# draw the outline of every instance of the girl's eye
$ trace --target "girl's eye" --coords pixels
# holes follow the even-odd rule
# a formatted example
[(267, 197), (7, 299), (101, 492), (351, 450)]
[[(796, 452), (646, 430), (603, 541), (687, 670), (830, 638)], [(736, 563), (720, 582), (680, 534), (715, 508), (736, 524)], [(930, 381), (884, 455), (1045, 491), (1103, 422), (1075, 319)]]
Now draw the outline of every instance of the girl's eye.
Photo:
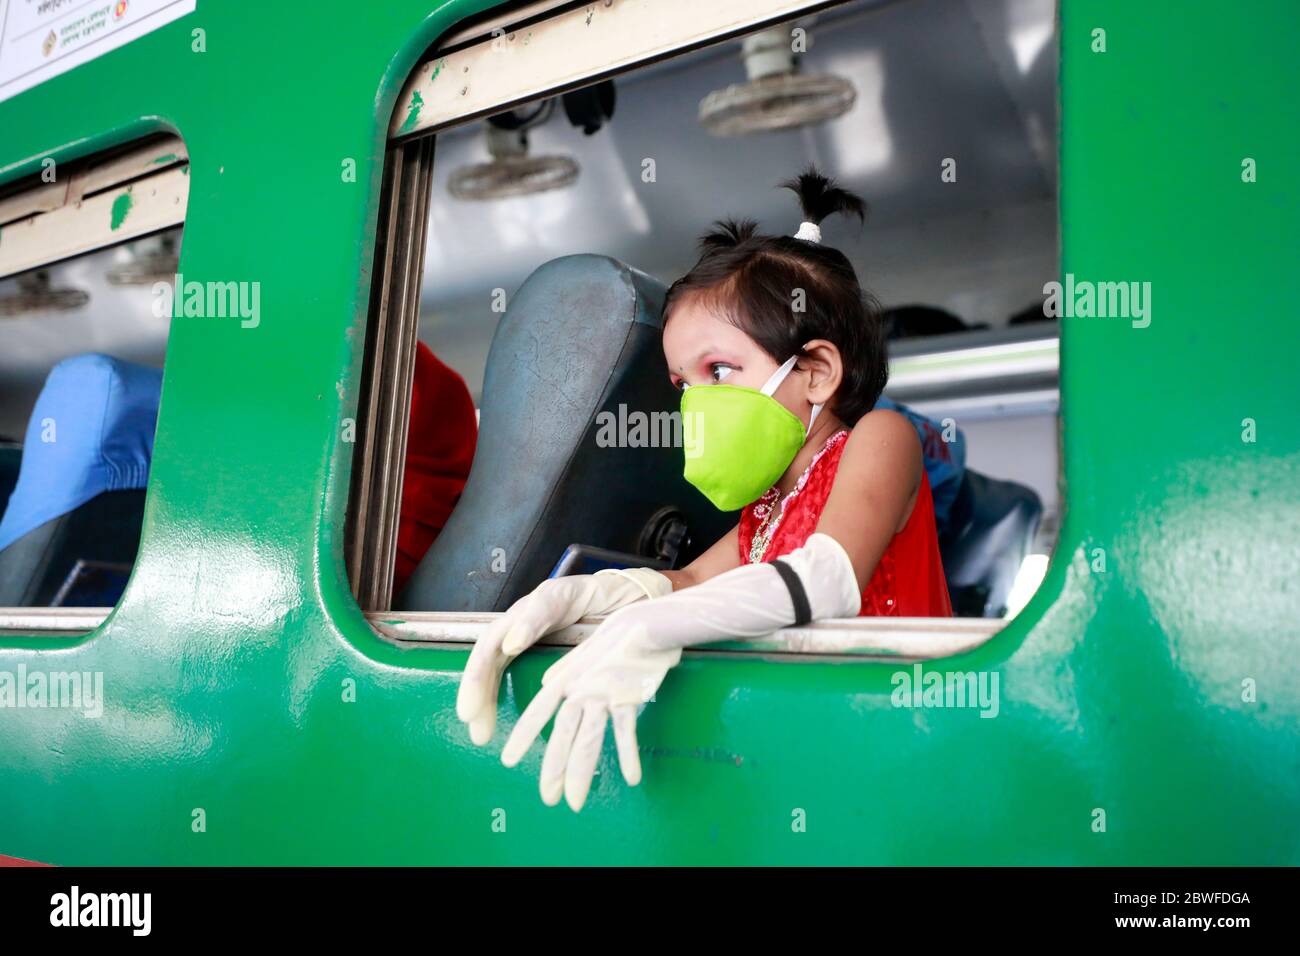
[(714, 363), (710, 366), (711, 372), (711, 376), (714, 383), (718, 383), (726, 379), (734, 370), (734, 368), (723, 363)]

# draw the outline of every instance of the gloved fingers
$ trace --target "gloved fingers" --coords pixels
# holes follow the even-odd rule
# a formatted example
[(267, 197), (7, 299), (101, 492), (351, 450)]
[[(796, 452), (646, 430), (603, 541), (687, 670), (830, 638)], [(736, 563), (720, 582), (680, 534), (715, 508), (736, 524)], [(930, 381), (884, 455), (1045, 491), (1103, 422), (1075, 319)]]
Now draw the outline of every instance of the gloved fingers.
[(516, 615), (511, 627), (506, 633), (502, 643), (502, 651), (511, 656), (516, 656), (537, 642), (541, 637), (560, 626), (552, 621), (554, 616), (544, 612), (549, 609), (534, 606), (529, 608)]
[(610, 709), (616, 746), (622, 775), (629, 786), (637, 786), (642, 778), (642, 770), (639, 758), (639, 752), (635, 729), (637, 713), (635, 705), (619, 705)]
[(478, 692), (481, 698), (477, 713), (469, 722), (471, 741), (478, 746), (483, 746), (491, 740), (497, 722), (498, 702), (501, 681), (505, 671), (514, 658), (499, 652), (491, 663), (485, 678), (481, 680)]
[(457, 697), (457, 716), (463, 722), (470, 723), (487, 706), (495, 707), (499, 675), (498, 671), (496, 682), (492, 680), (493, 670), (502, 670), (508, 661), (502, 662), (502, 644), (507, 633), (514, 623), (508, 610), (502, 617), (497, 619), (476, 642), (472, 649), (460, 682)]
[(471, 735), (476, 743), (487, 743), (495, 720), (490, 723), (485, 720), (485, 711), (496, 708), (501, 678), (510, 661), (551, 631), (566, 625), (581, 616), (582, 610), (574, 606), (585, 589), (571, 584), (579, 578), (552, 579), (515, 602), (476, 643), (465, 668), (457, 698), (457, 715), (464, 722), (479, 725), (479, 731)]
[(565, 769), (574, 739), (578, 732), (583, 713), (582, 705), (569, 698), (559, 709), (544, 753), (539, 780), (539, 789), (544, 803), (550, 807), (558, 803), (565, 790)]
[(468, 724), (471, 741), (475, 746), (484, 746), (490, 741), (494, 733), (497, 720), (497, 707), (493, 705), (482, 709)]
[(501, 755), (502, 763), (507, 767), (514, 767), (526, 753), (559, 706), (564, 697), (562, 687), (558, 684), (548, 687), (544, 685), (524, 711), (506, 742)]
[(496, 708), (501, 678), (509, 662), (546, 634), (575, 621), (585, 613), (591, 587), (579, 577), (546, 580), (538, 588), (516, 601), (487, 631), (476, 643), (465, 668), (457, 698), (457, 715), (464, 722), (478, 725), (478, 731), (471, 734), (476, 743), (487, 743), (495, 721), (488, 722), (484, 715), (486, 710)]
[(569, 754), (564, 775), (564, 795), (569, 806), (575, 813), (581, 810), (587, 798), (602, 748), (609, 711), (603, 701), (592, 699), (582, 705), (582, 720)]

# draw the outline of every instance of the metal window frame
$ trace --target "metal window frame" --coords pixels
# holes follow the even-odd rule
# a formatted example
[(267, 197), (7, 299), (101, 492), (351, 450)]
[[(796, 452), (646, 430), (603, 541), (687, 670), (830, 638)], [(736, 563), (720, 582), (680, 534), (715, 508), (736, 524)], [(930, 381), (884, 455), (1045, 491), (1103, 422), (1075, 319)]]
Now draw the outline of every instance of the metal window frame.
[[(185, 223), (189, 182), (188, 153), (181, 138), (164, 134), (133, 143), (127, 147), (55, 166), (56, 180), (47, 183), (38, 173), (3, 190), (0, 200), (0, 279), (110, 247)], [(131, 197), (130, 216), (114, 226), (114, 205), (126, 195)]]
[[(803, 627), (790, 627), (758, 640), (721, 642), (687, 650), (690, 654), (730, 655), (750, 654), (777, 661), (856, 662), (883, 662), (902, 663), (957, 655), (980, 645), (1004, 626), (1005, 621), (998, 619), (856, 618), (817, 621)], [(402, 612), (398, 616), (385, 612), (368, 612), (366, 618), (380, 637), (407, 649), (463, 649), (481, 636), (500, 615), (493, 613)], [(0, 608), (0, 635), (37, 634), (49, 638), (83, 635), (101, 625), (111, 612), (110, 608)], [(589, 617), (539, 640), (538, 646), (573, 647), (595, 631), (603, 618)]]
[[(687, 649), (687, 653), (705, 653), (722, 655), (755, 654), (775, 660), (812, 660), (842, 663), (872, 661), (906, 662), (959, 655), (983, 643), (1007, 623), (1001, 619), (974, 618), (879, 618), (824, 619), (801, 627), (788, 627), (761, 639), (718, 642)], [(380, 636), (405, 648), (441, 648), (461, 650), (478, 639), (500, 615), (496, 613), (402, 612), (398, 614), (373, 613), (366, 616)], [(540, 639), (539, 646), (573, 647), (592, 634), (604, 618), (591, 616)]]
[[(598, 0), (574, 6), (566, 3), (545, 19), (532, 20), (546, 4), (535, 4), (482, 25), (479, 39), (466, 42), (466, 30), (451, 36), (415, 69), (403, 88), (389, 126), (390, 139), (431, 133), (511, 108), (515, 105), (580, 87), (647, 65), (849, 2), (845, 0), (631, 0)], [(509, 69), (501, 69), (501, 58), (508, 58)]]
[(385, 160), (360, 399), (357, 418), (357, 440), (344, 536), (345, 559), (352, 591), (362, 609), (382, 612), (390, 606), (409, 418), (409, 408), (418, 336), (419, 305), (432, 178), (433, 137), (424, 137), (389, 146)]

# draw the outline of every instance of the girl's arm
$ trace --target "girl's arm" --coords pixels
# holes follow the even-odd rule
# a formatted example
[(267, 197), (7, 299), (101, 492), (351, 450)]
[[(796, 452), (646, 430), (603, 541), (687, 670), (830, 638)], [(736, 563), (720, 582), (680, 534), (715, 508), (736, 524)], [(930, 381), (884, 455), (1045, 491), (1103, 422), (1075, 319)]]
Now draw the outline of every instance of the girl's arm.
[(914, 428), (902, 414), (887, 410), (876, 410), (865, 415), (852, 430), (836, 473), (831, 492), (818, 524), (817, 531), (833, 537), (848, 553), (861, 589), (865, 589), (891, 540), (906, 525), (915, 504), (921, 480), (923, 464), (921, 445)]
[(738, 524), (686, 567), (680, 570), (661, 571), (672, 583), (674, 591), (693, 586), (739, 566)]

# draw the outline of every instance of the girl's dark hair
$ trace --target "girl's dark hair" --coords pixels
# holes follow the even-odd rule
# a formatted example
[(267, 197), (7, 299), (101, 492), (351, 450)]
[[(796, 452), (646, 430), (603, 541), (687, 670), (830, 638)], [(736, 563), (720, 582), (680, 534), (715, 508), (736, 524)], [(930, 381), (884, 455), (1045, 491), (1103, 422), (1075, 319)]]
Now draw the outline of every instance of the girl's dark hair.
[[(803, 345), (812, 339), (825, 339), (837, 345), (844, 360), (844, 378), (830, 405), (838, 417), (851, 426), (873, 408), (885, 386), (888, 373), (886, 343), (879, 302), (861, 287), (852, 264), (835, 248), (789, 236), (761, 235), (754, 220), (726, 220), (715, 222), (712, 230), (699, 240), (700, 258), (689, 273), (670, 285), (664, 304), (664, 322), (668, 322), (674, 307), (686, 298), (697, 299), (746, 332), (778, 363), (795, 354), (804, 356)], [(867, 207), (860, 197), (843, 189), (811, 166), (795, 178), (779, 184), (797, 194), (805, 220), (818, 224), (835, 212), (853, 216), (865, 222)]]

